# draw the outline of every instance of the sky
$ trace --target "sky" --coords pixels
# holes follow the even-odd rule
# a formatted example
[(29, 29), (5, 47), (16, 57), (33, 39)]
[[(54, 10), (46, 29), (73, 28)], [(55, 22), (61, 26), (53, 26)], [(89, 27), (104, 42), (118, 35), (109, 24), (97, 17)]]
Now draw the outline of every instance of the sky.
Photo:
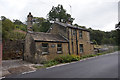
[(73, 18), (75, 18), (74, 22), (72, 23), (74, 24), (76, 23), (81, 26), (86, 26), (87, 28), (91, 27), (92, 29), (106, 31), (110, 31), (115, 29), (115, 24), (119, 23), (118, 22), (118, 1), (120, 0), (0, 0), (0, 16), (4, 16), (12, 20), (15, 19), (21, 20), (24, 23), (27, 18), (28, 13), (31, 12), (34, 17), (42, 17), (46, 18), (47, 16), (47, 15), (52, 8), (52, 6), (56, 6), (55, 7), (59, 4), (62, 4), (64, 8), (65, 10), (66, 8), (67, 13), (71, 14)]

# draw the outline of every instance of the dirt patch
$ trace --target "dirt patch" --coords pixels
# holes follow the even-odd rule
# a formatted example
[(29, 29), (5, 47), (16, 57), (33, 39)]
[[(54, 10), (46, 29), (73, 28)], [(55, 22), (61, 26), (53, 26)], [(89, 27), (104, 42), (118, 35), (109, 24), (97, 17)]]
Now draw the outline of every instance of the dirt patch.
[(21, 67), (11, 68), (7, 70), (12, 74), (19, 73), (26, 72), (34, 70), (35, 69), (25, 66), (19, 66)]

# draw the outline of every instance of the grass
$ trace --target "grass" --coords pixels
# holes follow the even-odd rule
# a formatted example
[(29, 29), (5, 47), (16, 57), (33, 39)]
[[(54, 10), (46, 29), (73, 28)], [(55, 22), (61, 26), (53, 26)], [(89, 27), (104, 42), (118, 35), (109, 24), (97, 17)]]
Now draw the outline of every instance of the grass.
[(33, 66), (33, 67), (38, 69), (43, 68), (45, 68), (45, 66)]

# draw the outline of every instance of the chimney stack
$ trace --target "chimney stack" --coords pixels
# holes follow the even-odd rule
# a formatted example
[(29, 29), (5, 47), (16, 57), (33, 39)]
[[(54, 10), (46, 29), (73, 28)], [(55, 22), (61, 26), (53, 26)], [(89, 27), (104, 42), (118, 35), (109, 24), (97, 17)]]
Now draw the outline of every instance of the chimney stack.
[(33, 20), (32, 22), (33, 19), (33, 17), (30, 11), (27, 17), (27, 31), (33, 31), (32, 28)]

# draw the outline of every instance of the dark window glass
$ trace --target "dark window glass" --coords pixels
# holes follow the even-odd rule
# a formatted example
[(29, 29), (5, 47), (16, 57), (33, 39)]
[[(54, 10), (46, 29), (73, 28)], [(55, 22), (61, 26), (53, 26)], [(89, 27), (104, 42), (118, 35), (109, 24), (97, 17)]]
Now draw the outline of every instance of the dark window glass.
[(76, 33), (76, 32), (73, 28), (73, 35), (77, 34)]
[(79, 31), (79, 38), (82, 38), (82, 31)]
[(57, 44), (57, 53), (62, 53), (62, 44)]
[(48, 54), (48, 43), (42, 43), (42, 54)]
[(83, 44), (78, 45), (80, 46), (80, 53), (83, 53)]
[(57, 44), (57, 47), (62, 47), (62, 44)]
[(48, 43), (42, 43), (42, 47), (48, 47)]

